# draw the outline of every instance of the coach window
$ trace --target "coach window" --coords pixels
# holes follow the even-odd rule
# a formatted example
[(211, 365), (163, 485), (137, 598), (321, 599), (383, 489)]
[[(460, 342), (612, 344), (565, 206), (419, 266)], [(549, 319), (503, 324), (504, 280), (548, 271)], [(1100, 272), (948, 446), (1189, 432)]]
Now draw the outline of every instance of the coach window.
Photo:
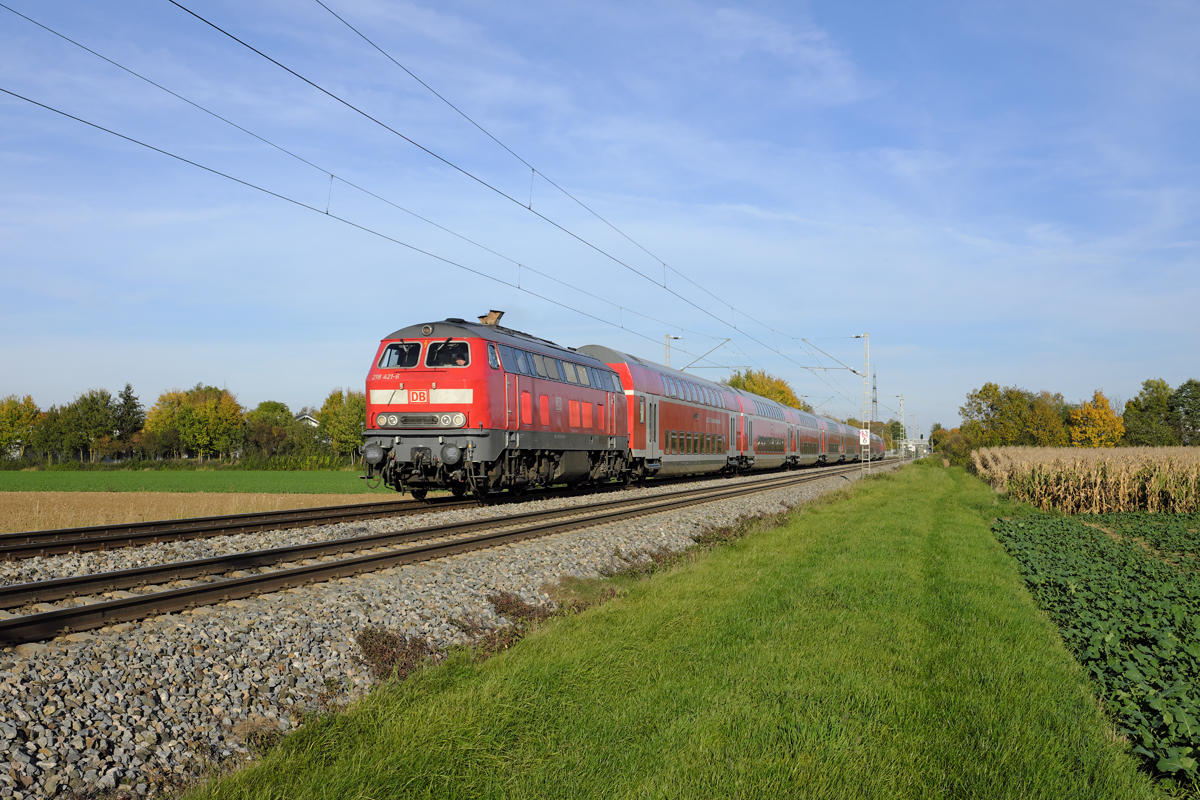
[(587, 368), (581, 365), (576, 365), (576, 370), (579, 380), (580, 385), (590, 387), (591, 383), (588, 374)]
[(409, 343), (402, 342), (389, 344), (382, 354), (378, 364), (379, 368), (386, 369), (408, 369), (418, 366), (420, 361), (421, 344), (417, 342)]
[(645, 397), (639, 397), (639, 423), (645, 423), (646, 419), (645, 412)]
[(431, 342), (427, 349), (425, 366), (430, 368), (461, 367), (469, 365), (470, 359), (469, 346), (467, 342), (443, 341), (439, 342)]
[(498, 369), (499, 362), (495, 344), (488, 343), (488, 354), (489, 366), (493, 369)]
[(539, 354), (531, 354), (531, 360), (538, 376), (542, 378), (548, 378), (548, 373), (545, 365), (543, 356)]

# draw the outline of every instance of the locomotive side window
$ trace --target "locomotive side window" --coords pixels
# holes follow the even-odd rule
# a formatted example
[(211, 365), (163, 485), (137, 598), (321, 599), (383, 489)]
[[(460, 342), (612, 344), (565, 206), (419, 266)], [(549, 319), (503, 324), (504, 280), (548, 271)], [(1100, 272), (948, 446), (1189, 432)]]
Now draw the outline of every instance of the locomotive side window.
[(549, 376), (545, 365), (543, 356), (536, 354), (530, 354), (531, 360), (538, 376), (542, 378), (546, 378)]
[(574, 364), (570, 362), (565, 361), (562, 362), (567, 382), (574, 384), (578, 384), (579, 382)]
[(530, 375), (531, 371), (524, 351), (519, 350), (515, 350), (516, 364), (519, 372), (524, 375)]
[(557, 380), (564, 382), (567, 380), (563, 363), (560, 359), (547, 359), (547, 367), (550, 368), (553, 362), (553, 367), (552, 372), (557, 372)]
[(518, 373), (514, 349), (506, 345), (500, 345), (499, 348), (500, 357), (505, 370), (510, 373)]
[(499, 363), (496, 347), (493, 343), (488, 343), (488, 359), (490, 368), (494, 369), (498, 369)]
[(580, 385), (590, 387), (591, 383), (588, 374), (587, 368), (581, 365), (576, 365), (576, 369)]
[(421, 343), (393, 343), (388, 345), (381, 357), (378, 366), (383, 369), (409, 369), (419, 365), (420, 359)]

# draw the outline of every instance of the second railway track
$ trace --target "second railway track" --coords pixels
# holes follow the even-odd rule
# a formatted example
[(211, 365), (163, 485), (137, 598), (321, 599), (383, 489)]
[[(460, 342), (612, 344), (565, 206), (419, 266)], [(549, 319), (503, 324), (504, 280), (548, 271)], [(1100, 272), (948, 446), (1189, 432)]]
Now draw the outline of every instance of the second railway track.
[[(857, 465), (842, 469), (829, 469), (809, 474), (793, 474), (731, 486), (685, 490), (663, 495), (613, 500), (560, 509), (515, 514), (478, 521), (440, 525), (188, 561), (0, 587), (0, 608), (24, 608), (34, 612), (0, 620), (0, 643), (9, 645), (51, 638), (62, 633), (82, 631), (167, 613), (431, 559), (546, 535), (795, 485), (860, 470)], [(188, 585), (62, 608), (48, 609), (45, 604), (130, 589), (154, 587), (182, 582)], [(256, 575), (244, 575), (244, 569), (270, 570)], [(399, 546), (430, 539), (440, 540), (408, 547)], [(365, 550), (364, 554), (341, 558), (335, 557)]]

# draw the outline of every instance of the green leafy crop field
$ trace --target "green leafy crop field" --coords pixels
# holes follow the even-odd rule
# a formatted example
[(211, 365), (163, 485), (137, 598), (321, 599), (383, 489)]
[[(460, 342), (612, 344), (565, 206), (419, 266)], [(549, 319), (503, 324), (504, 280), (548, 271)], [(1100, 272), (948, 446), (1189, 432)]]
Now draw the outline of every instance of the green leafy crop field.
[(1184, 784), (1194, 786), (1200, 754), (1200, 680), (1200, 580), (1194, 556), (1200, 540), (1200, 514), (1158, 515), (1123, 513), (1074, 518), (1028, 517), (998, 522), (993, 528), (998, 538), (1018, 562), (1031, 593), (1056, 623), (1065, 641), (1098, 685), (1100, 697), (1137, 753), (1146, 759), (1151, 771), (1172, 774)]
[(370, 490), (357, 471), (315, 471), (167, 470), (139, 471), (90, 471), (68, 472), (42, 471), (0, 471), (0, 491), (111, 492), (199, 492), (341, 494), (371, 493), (394, 494), (389, 488)]

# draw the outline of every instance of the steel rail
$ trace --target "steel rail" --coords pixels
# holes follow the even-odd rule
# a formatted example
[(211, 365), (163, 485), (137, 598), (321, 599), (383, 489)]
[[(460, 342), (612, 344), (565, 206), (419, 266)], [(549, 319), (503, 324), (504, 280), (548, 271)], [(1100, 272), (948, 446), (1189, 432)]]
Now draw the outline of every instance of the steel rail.
[[(392, 516), (431, 513), (477, 507), (479, 501), (447, 497), (429, 501), (401, 500), (190, 518), (0, 534), (0, 561), (7, 561), (187, 540), (382, 518)], [(569, 494), (570, 489), (549, 489), (533, 495), (496, 495), (490, 502), (507, 503)], [(694, 477), (657, 479), (654, 486), (713, 479), (712, 474)], [(598, 488), (602, 492), (619, 488), (619, 483)]]
[[(437, 558), (578, 528), (673, 510), (699, 503), (711, 502), (836, 476), (853, 469), (843, 469), (714, 489), (702, 489), (675, 493), (665, 499), (653, 498), (632, 499), (550, 512), (535, 512), (528, 517), (556, 515), (563, 519), (532, 523), (513, 530), (498, 531), (455, 541), (435, 543), (280, 570), (258, 575), (234, 578), (0, 620), (0, 643), (10, 645), (51, 638), (63, 633), (93, 629), (150, 616), (290, 588), (309, 583), (331, 580), (394, 566)], [(508, 526), (523, 514), (483, 521), (484, 527)], [(258, 551), (247, 556), (264, 555), (271, 551)], [(31, 589), (47, 582), (23, 585)], [(105, 575), (80, 577), (100, 579)], [(317, 543), (328, 547), (336, 542)], [(343, 545), (355, 540), (340, 540)]]
[[(241, 570), (315, 558), (419, 540), (528, 523), (549, 518), (579, 516), (587, 512), (656, 502), (661, 496), (620, 499), (577, 506), (506, 515), (489, 519), (440, 524), (407, 530), (384, 532), (225, 555), (186, 561), (136, 567), (118, 571), (74, 576), (27, 583), (0, 586), (0, 609), (11, 609), (31, 603), (51, 602), (68, 598), (210, 576)], [(681, 498), (728, 490), (735, 487), (710, 487), (677, 492), (670, 496)], [(795, 476), (757, 482), (767, 488), (791, 482)]]

